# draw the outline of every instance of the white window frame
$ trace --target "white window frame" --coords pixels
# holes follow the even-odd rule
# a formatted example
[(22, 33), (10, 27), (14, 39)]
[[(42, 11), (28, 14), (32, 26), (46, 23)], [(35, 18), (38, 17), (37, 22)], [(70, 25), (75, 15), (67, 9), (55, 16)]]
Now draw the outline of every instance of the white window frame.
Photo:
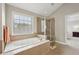
[(22, 34), (17, 33), (15, 34), (13, 31), (14, 31), (13, 28), (14, 16), (15, 15), (21, 15), (25, 16), (32, 17), (33, 21), (32, 19), (32, 33), (30, 33), (28, 34), (33, 34), (35, 30), (35, 27), (34, 16), (30, 15), (28, 15), (24, 13), (13, 11), (12, 12), (12, 28), (11, 26), (12, 29), (12, 35), (29, 35), (27, 34), (29, 33), (24, 34), (26, 33)]

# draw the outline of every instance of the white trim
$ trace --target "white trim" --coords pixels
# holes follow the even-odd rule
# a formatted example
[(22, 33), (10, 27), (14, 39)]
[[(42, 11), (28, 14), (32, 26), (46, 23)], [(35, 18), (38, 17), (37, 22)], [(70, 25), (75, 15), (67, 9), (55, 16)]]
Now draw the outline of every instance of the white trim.
[(56, 42), (64, 45), (68, 45), (68, 44), (64, 42), (56, 41)]

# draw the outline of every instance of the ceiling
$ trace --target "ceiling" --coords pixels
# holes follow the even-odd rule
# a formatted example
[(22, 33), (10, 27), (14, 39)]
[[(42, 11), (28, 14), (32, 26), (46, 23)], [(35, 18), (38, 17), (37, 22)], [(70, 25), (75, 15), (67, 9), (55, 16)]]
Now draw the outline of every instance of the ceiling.
[(10, 5), (21, 8), (25, 10), (26, 10), (39, 14), (43, 16), (49, 16), (50, 15), (62, 5), (61, 3), (10, 3)]

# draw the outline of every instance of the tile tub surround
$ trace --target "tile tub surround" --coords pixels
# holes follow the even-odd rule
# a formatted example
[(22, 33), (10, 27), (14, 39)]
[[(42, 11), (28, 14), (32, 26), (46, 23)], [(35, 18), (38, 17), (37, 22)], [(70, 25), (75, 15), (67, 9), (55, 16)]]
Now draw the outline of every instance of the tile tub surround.
[(7, 44), (5, 50), (5, 52), (11, 51), (22, 47), (27, 46), (40, 42), (40, 39), (37, 37), (33, 37), (35, 38), (24, 39), (17, 41), (12, 42)]
[(19, 41), (19, 40), (31, 38), (36, 37), (36, 34), (29, 34), (27, 35), (13, 35), (15, 36), (11, 35), (10, 34), (10, 38), (12, 42), (15, 41)]
[[(9, 54), (10, 55), (15, 54), (21, 52), (25, 50), (27, 50), (34, 47), (44, 44), (45, 43), (50, 41), (48, 40), (40, 40), (36, 38), (31, 38), (29, 39), (22, 40), (15, 42), (14, 42), (10, 44), (7, 45), (5, 50), (3, 54)], [(17, 45), (17, 43), (18, 43), (18, 44)], [(26, 43), (27, 43), (27, 44), (26, 45)]]

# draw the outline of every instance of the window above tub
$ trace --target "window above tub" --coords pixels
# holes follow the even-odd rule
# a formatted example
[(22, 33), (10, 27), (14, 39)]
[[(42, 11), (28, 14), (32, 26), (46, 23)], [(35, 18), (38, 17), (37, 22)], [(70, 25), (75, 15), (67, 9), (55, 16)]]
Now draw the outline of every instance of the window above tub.
[(33, 16), (29, 16), (24, 14), (18, 13), (13, 13), (13, 19), (12, 24), (13, 22), (12, 29), (12, 35), (19, 35), (32, 34), (34, 31), (34, 17)]

